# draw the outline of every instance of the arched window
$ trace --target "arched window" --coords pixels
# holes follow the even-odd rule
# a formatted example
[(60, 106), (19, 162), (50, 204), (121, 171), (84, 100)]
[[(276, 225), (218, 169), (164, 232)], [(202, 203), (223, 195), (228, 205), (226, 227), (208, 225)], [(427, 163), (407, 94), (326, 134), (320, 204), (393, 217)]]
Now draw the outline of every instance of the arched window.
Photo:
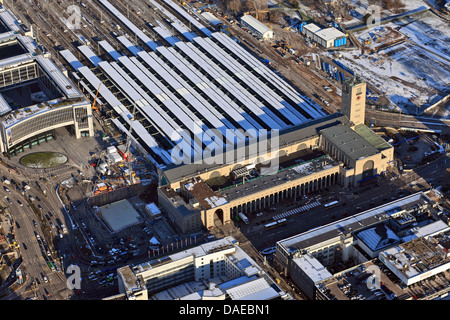
[(373, 160), (369, 160), (365, 162), (363, 168), (363, 179), (366, 178), (370, 177), (374, 175), (374, 162)]

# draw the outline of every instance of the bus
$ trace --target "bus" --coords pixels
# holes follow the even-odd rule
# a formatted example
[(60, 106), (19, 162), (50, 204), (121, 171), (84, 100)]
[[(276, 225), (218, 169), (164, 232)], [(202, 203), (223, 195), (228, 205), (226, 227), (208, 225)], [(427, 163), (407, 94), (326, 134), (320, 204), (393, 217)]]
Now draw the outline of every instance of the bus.
[(269, 223), (265, 225), (265, 229), (270, 229), (280, 225), (284, 225), (285, 224), (287, 220), (286, 218), (281, 218), (283, 219), (280, 219), (276, 221)]
[(275, 227), (276, 225), (277, 227), (277, 222), (275, 221), (270, 223), (269, 223), (265, 225), (265, 229), (270, 229)]
[(325, 208), (327, 209), (336, 205), (340, 202), (337, 201), (334, 201), (330, 202), (324, 205)]

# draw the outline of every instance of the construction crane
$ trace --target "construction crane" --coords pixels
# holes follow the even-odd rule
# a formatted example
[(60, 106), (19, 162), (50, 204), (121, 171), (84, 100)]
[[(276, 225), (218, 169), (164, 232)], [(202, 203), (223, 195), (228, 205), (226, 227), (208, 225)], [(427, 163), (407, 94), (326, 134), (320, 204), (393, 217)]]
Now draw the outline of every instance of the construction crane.
[(96, 93), (94, 100), (92, 104), (92, 110), (97, 110), (97, 107), (95, 107), (96, 100), (99, 92), (100, 87), (102, 83), (100, 82), (99, 86)]
[[(135, 117), (135, 113), (136, 107), (135, 103), (133, 103), (132, 115), (132, 119), (130, 119), (129, 135), (127, 135), (126, 147), (124, 155), (128, 155), (130, 151), (129, 151), (131, 143), (130, 135), (132, 134), (132, 121), (133, 121)], [(129, 172), (128, 182), (130, 185), (134, 184), (134, 178), (132, 172), (132, 162), (127, 156), (127, 162), (129, 162), (127, 167)]]

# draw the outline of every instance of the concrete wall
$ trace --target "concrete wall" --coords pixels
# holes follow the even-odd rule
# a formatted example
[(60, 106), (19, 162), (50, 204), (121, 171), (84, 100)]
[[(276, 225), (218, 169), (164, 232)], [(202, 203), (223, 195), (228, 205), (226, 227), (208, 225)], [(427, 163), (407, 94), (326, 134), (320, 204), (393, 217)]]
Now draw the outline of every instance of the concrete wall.
[(147, 188), (141, 184), (136, 184), (129, 186), (125, 187), (108, 192), (100, 194), (90, 197), (90, 206), (101, 206), (135, 196), (143, 191)]

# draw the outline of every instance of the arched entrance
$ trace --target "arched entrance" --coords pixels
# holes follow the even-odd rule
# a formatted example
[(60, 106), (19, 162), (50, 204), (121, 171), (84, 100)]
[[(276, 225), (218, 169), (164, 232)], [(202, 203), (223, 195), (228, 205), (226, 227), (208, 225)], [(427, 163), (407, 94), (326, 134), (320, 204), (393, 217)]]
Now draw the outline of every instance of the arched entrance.
[(224, 213), (222, 209), (217, 209), (214, 213), (214, 224), (216, 227), (224, 224)]
[(365, 162), (363, 168), (362, 179), (368, 178), (373, 176), (374, 174), (374, 162), (373, 160), (369, 160)]

